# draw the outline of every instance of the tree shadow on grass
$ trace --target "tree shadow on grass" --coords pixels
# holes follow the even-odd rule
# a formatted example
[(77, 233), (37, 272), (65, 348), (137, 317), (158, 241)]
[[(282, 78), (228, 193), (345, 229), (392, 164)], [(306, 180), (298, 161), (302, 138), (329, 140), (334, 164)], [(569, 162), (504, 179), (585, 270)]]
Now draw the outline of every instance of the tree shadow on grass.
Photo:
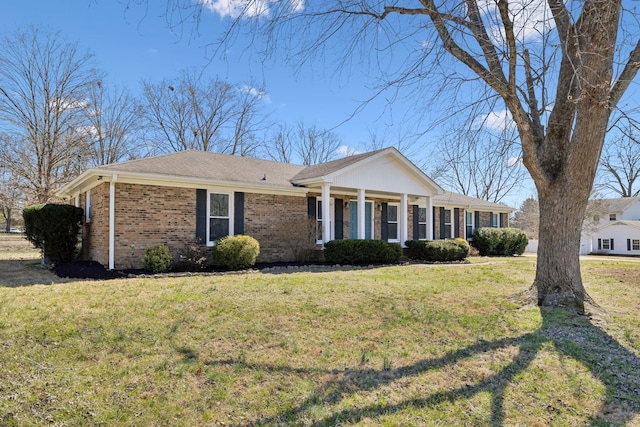
[[(326, 426), (377, 418), (402, 411), (408, 408), (435, 406), (443, 402), (452, 402), (472, 398), (481, 393), (488, 393), (491, 397), (490, 425), (499, 426), (504, 425), (505, 415), (504, 401), (507, 388), (517, 376), (528, 368), (543, 346), (552, 345), (557, 352), (580, 363), (607, 388), (599, 414), (584, 422), (590, 425), (627, 425), (640, 411), (640, 359), (601, 329), (582, 316), (574, 316), (562, 310), (541, 309), (543, 325), (536, 331), (514, 338), (507, 338), (490, 342), (482, 341), (463, 349), (452, 352), (438, 359), (423, 360), (414, 364), (387, 371), (370, 369), (322, 372), (330, 375), (332, 379), (318, 387), (298, 406), (287, 409), (276, 415), (247, 422), (238, 426), (259, 426), (300, 423), (300, 418), (317, 405), (335, 405), (353, 393), (373, 391), (404, 378), (415, 377), (429, 371), (454, 366), (458, 363), (477, 355), (511, 347), (517, 347), (517, 353), (507, 366), (475, 383), (391, 404), (372, 404), (368, 406), (339, 410), (317, 421), (313, 425)], [(300, 375), (318, 373), (318, 370), (271, 366), (250, 366), (243, 362), (221, 361), (210, 364), (241, 363), (250, 368), (287, 372)], [(556, 410), (554, 402), (545, 402), (551, 410)]]

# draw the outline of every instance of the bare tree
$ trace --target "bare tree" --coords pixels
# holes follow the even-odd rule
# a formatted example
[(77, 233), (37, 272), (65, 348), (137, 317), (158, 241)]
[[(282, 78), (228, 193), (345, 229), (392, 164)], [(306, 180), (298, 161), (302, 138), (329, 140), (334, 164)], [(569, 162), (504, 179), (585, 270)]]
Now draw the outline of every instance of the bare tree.
[(102, 80), (96, 79), (95, 84), (91, 86), (88, 97), (87, 122), (84, 128), (89, 145), (86, 162), (92, 166), (97, 166), (109, 164), (138, 157), (140, 156), (139, 136), (141, 112), (137, 102), (128, 90), (115, 87), (107, 87)]
[(16, 214), (22, 207), (23, 196), (17, 179), (12, 174), (11, 170), (6, 165), (2, 164), (0, 167), (0, 213), (4, 219), (6, 232), (10, 232)]
[(267, 149), (267, 156), (273, 160), (291, 163), (300, 163), (304, 165), (313, 165), (333, 160), (338, 156), (338, 150), (342, 143), (339, 135), (331, 130), (321, 129), (315, 125), (307, 126), (300, 121), (295, 127), (291, 128), (281, 124), (270, 138), (271, 140)]
[(640, 140), (631, 125), (621, 130), (621, 135), (616, 139), (606, 143), (600, 162), (600, 170), (601, 180), (599, 187), (605, 191), (611, 191), (621, 197), (634, 197), (640, 195), (640, 186), (635, 184), (640, 176)]
[(145, 82), (143, 92), (143, 106), (148, 127), (147, 138), (153, 142), (158, 152), (168, 152), (192, 149), (238, 155), (249, 155), (255, 152), (258, 141), (256, 134), (267, 126), (266, 117), (263, 113), (261, 103), (265, 91), (248, 86), (238, 88), (227, 82), (217, 79), (204, 79), (191, 72), (184, 71), (176, 79), (165, 79), (158, 83)]
[(520, 188), (524, 179), (527, 175), (526, 169), (522, 166), (520, 146), (516, 135), (506, 129), (499, 136), (483, 130), (462, 130), (443, 139), (440, 144), (440, 154), (438, 158), (444, 166), (441, 176), (442, 182), (455, 191), (474, 197), (493, 202), (498, 203), (514, 191)]
[(85, 115), (87, 91), (98, 73), (92, 68), (92, 55), (78, 51), (77, 45), (66, 42), (59, 33), (43, 31), (34, 28), (5, 37), (0, 52), (0, 131), (4, 136), (0, 151), (0, 159), (10, 168), (13, 175), (23, 187), (21, 189), (30, 202), (43, 203), (53, 199), (57, 188), (81, 169), (81, 160), (86, 148), (86, 140), (81, 129)]

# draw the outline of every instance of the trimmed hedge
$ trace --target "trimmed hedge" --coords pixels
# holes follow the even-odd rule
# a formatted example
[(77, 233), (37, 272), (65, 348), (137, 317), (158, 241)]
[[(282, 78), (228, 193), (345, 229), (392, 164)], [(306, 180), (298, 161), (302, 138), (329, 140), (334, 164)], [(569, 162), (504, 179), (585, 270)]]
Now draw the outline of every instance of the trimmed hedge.
[(407, 256), (412, 259), (433, 262), (461, 261), (468, 257), (470, 252), (470, 245), (463, 239), (456, 239), (452, 240), (439, 240), (429, 241), (409, 240), (405, 242), (407, 249)]
[(397, 263), (402, 255), (402, 249), (398, 243), (391, 243), (381, 240), (333, 240), (326, 243), (324, 253), (325, 261), (336, 264), (347, 265), (370, 264), (384, 264)]
[(260, 251), (259, 242), (253, 237), (245, 235), (236, 235), (232, 236), (227, 236), (217, 241), (216, 245), (213, 249), (213, 254), (215, 262), (223, 265), (232, 270), (237, 270), (252, 267), (255, 263)]
[(74, 259), (78, 251), (78, 235), (84, 209), (66, 204), (42, 204), (28, 207), (23, 210), (23, 216), (25, 224), (25, 236), (34, 246), (42, 251), (44, 259), (54, 262), (68, 262)]
[(478, 249), (481, 256), (504, 256), (521, 255), (524, 251), (528, 243), (528, 239), (527, 235), (523, 230), (515, 228), (491, 228), (486, 227), (476, 229), (473, 234), (473, 246)]

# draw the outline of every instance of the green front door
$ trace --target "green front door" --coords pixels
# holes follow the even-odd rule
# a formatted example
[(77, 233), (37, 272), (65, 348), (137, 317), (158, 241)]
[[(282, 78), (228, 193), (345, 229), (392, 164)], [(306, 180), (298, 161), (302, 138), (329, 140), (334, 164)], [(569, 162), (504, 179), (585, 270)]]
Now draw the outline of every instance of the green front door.
[[(357, 213), (358, 206), (357, 201), (350, 201), (350, 239), (358, 239), (358, 211)], [(372, 239), (372, 202), (365, 202), (365, 239)]]

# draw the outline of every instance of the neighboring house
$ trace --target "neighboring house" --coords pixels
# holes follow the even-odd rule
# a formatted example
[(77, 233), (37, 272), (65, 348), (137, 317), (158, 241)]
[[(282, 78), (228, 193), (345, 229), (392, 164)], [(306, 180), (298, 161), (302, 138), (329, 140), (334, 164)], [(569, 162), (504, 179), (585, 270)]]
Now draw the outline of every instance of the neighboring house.
[(101, 263), (111, 269), (139, 267), (145, 247), (165, 243), (174, 255), (186, 244), (198, 241), (211, 247), (217, 239), (227, 235), (246, 234), (258, 239), (261, 249), (258, 262), (292, 261), (291, 239), (304, 239), (292, 224), (296, 221), (315, 222), (318, 249), (325, 242), (336, 239), (379, 239), (402, 244), (409, 239), (470, 238), (474, 228), (487, 226), (506, 227), (512, 208), (445, 191), (436, 183), (394, 148), (387, 148), (313, 166), (304, 166), (198, 151), (186, 151), (103, 166), (87, 170), (60, 190), (60, 195), (85, 210), (82, 256)]
[(598, 213), (592, 218), (586, 219), (594, 225), (583, 230), (581, 241), (580, 254), (587, 254), (592, 253), (599, 254), (632, 255), (640, 256), (640, 197), (627, 197), (623, 198), (598, 200), (590, 203), (598, 203), (594, 210)]

